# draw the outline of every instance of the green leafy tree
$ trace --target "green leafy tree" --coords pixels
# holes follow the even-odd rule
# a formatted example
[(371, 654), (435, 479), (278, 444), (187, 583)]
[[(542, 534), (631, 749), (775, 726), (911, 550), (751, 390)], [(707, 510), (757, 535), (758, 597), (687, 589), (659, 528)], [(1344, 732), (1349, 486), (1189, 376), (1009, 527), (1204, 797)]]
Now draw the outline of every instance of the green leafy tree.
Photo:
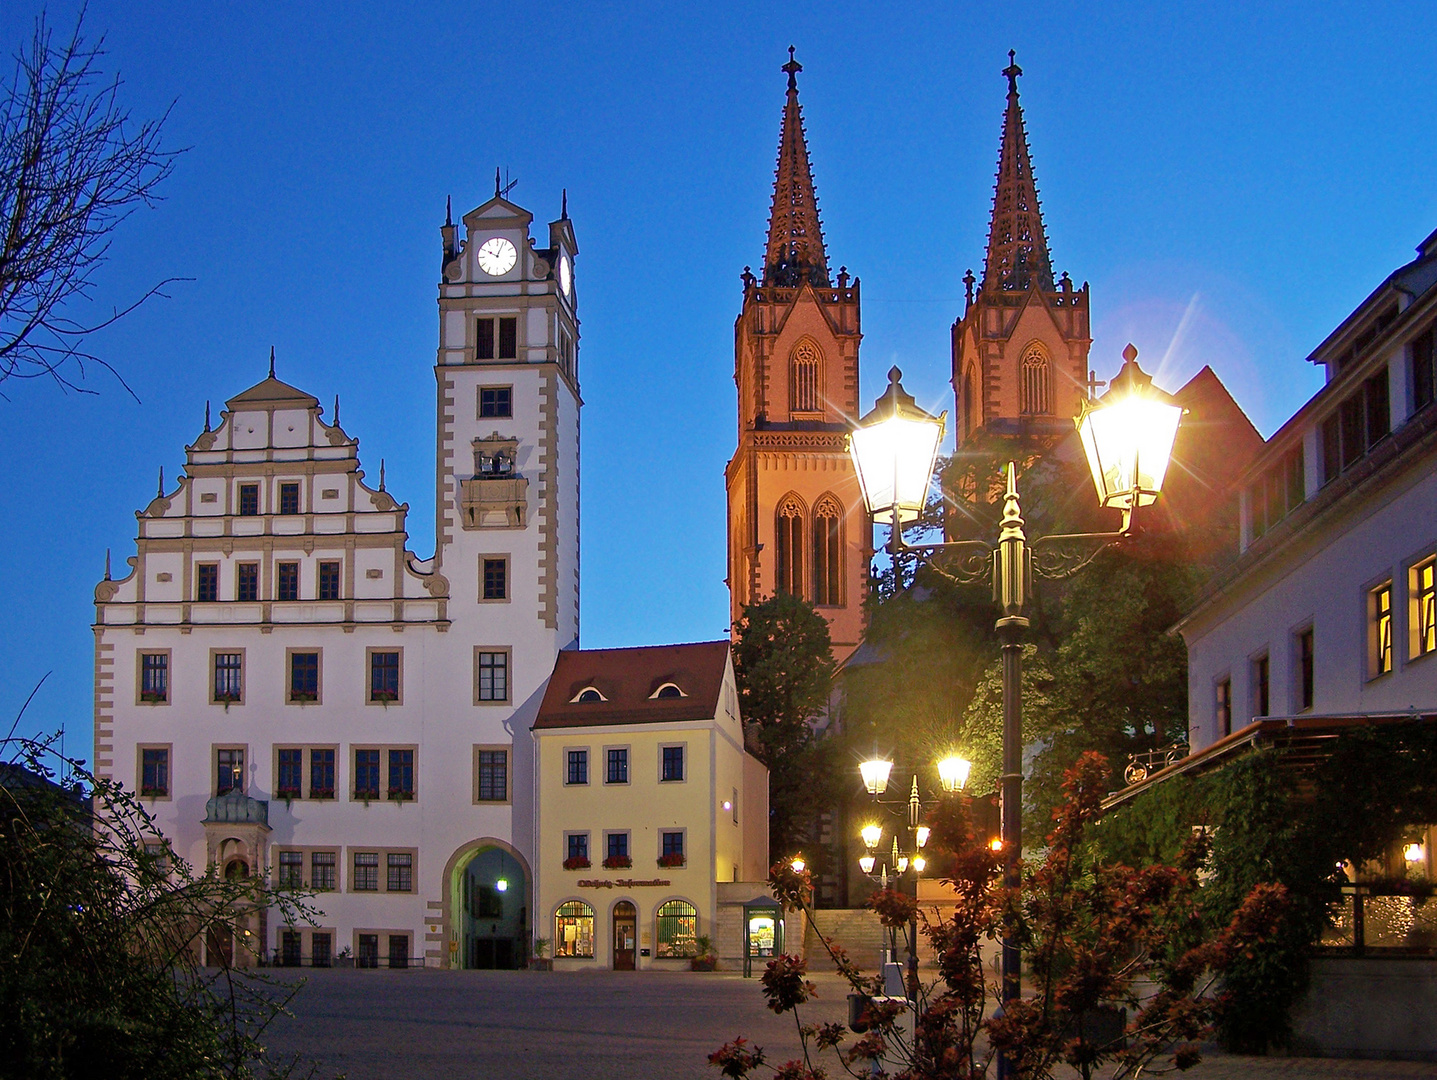
[(779, 856), (797, 851), (807, 837), (816, 807), (831, 805), (832, 747), (815, 741), (814, 722), (827, 711), (834, 670), (828, 624), (811, 603), (793, 595), (781, 593), (744, 609), (733, 651), (742, 715), (756, 745), (756, 752), (770, 770), (770, 851)]

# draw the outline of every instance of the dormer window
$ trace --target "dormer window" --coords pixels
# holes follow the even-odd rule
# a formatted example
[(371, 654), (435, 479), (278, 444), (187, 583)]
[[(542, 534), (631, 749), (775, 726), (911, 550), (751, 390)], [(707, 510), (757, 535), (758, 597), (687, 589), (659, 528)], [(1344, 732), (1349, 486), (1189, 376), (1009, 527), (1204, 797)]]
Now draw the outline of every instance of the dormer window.
[(596, 688), (592, 686), (587, 686), (571, 699), (571, 703), (597, 703), (607, 701), (603, 694)]
[(674, 699), (681, 698), (686, 696), (678, 685), (672, 682), (666, 682), (657, 689), (651, 696), (652, 699)]

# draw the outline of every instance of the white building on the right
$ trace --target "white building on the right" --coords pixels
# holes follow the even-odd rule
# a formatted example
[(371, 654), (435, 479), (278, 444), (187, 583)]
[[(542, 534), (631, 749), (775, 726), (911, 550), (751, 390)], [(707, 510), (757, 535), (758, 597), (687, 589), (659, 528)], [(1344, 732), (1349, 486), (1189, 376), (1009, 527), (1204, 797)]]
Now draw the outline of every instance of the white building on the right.
[(1437, 419), (1434, 329), (1437, 325), (1437, 232), (1420, 244), (1417, 259), (1392, 273), (1308, 358), (1326, 368), (1326, 385), (1271, 437), (1241, 484), (1241, 554), (1178, 626), (1189, 653), (1189, 725), (1192, 751), (1199, 752), (1262, 716), (1360, 716), (1437, 711)]

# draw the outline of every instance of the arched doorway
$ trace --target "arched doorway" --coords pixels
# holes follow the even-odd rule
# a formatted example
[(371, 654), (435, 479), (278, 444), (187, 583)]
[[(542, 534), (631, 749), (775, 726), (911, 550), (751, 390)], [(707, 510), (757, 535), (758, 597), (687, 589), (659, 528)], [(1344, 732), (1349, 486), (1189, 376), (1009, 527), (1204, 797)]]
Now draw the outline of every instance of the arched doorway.
[(455, 913), (461, 966), (467, 969), (512, 969), (524, 966), (528, 958), (527, 883), (523, 867), (513, 855), (499, 847), (486, 847), (476, 851), (456, 876), (457, 896), (452, 908)]
[(620, 901), (613, 908), (613, 970), (635, 971), (635, 947), (637, 914), (635, 906), (627, 901)]

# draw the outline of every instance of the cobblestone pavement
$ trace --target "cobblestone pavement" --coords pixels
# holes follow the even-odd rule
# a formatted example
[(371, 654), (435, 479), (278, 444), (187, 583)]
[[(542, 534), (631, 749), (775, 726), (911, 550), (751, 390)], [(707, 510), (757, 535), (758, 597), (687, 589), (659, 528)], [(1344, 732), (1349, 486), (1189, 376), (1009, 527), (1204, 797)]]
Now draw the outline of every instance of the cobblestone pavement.
[[(757, 982), (731, 973), (580, 973), (315, 970), (291, 1007), (296, 1016), (276, 1021), (268, 1041), (275, 1052), (319, 1061), (323, 1078), (345, 1073), (349, 1080), (479, 1080), (718, 1080), (706, 1055), (739, 1034), (765, 1049), (769, 1060), (778, 1064), (798, 1054), (798, 1040), (791, 1017), (778, 1017), (766, 1008)], [(1437, 1064), (1288, 1058), (1239, 1058), (1214, 1054), (1183, 1076), (1192, 1080), (1367, 1080), (1437, 1076)], [(834, 975), (815, 975), (819, 998), (805, 1013), (805, 1022), (844, 1019), (846, 989)]]

